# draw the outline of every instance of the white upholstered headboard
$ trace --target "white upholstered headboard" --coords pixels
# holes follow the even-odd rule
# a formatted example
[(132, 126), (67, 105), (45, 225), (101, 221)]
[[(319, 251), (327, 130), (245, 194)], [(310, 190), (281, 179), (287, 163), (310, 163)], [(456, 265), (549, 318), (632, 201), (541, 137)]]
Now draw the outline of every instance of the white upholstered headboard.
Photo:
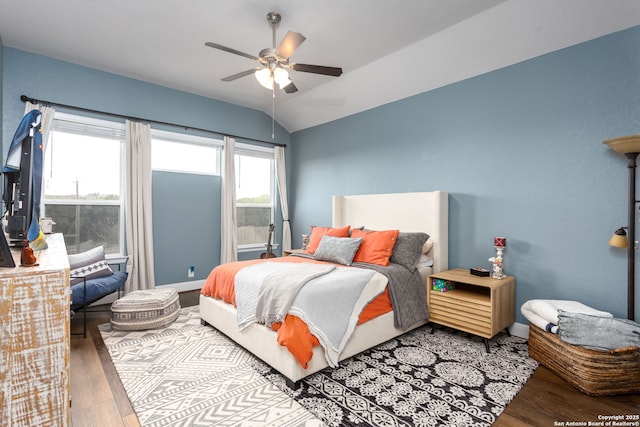
[(333, 214), (332, 221), (333, 227), (342, 227), (348, 225), (376, 230), (398, 229), (404, 232), (426, 232), (433, 241), (433, 248), (430, 254), (434, 260), (433, 272), (439, 272), (448, 269), (448, 193), (439, 191), (427, 192), (341, 196), (333, 196)]

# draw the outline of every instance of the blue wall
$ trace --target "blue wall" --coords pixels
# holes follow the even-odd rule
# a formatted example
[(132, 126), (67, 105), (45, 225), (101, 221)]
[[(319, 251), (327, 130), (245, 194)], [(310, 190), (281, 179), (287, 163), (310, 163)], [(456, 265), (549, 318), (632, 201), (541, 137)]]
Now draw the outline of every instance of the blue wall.
[[(532, 298), (573, 299), (626, 318), (626, 253), (607, 246), (611, 232), (627, 222), (627, 161), (601, 143), (603, 139), (637, 133), (640, 114), (640, 27), (636, 27), (506, 68), (293, 134), (277, 129), (277, 140), (288, 144), (289, 190), (294, 246), (300, 245), (300, 236), (312, 224), (328, 224), (331, 220), (331, 195), (441, 190), (450, 192), (450, 267), (488, 266), (487, 259), (495, 253), (491, 245), (494, 234), (508, 237), (504, 270), (517, 278), (517, 306)], [(3, 154), (24, 111), (21, 94), (63, 103), (269, 140), (272, 120), (264, 113), (5, 47), (2, 54), (2, 94)], [(201, 279), (219, 259), (219, 179), (207, 177), (200, 183), (174, 181), (171, 173), (154, 173), (154, 210), (162, 212), (154, 217), (157, 277), (159, 285), (186, 279), (186, 270), (195, 261), (211, 265), (196, 265), (196, 279)], [(184, 184), (200, 190), (212, 217), (206, 219), (201, 201), (187, 199), (183, 210), (175, 206), (185, 202), (174, 186)], [(191, 224), (182, 234), (178, 224)]]
[[(3, 47), (1, 75), (2, 81), (2, 158), (6, 158), (6, 153), (16, 127), (24, 113), (24, 104), (19, 97), (24, 95), (53, 102), (204, 129), (256, 139), (271, 141), (272, 119), (262, 112), (207, 98), (190, 94), (10, 48)], [(153, 172), (154, 246), (157, 285), (203, 280), (219, 262), (220, 248), (220, 177)], [(277, 125), (276, 142), (290, 144), (290, 135)], [(195, 278), (187, 278), (187, 268), (195, 266)], [(241, 254), (245, 258), (256, 258), (260, 252)], [(184, 131), (179, 128), (163, 127), (167, 130)], [(275, 238), (279, 241), (280, 236), (277, 232)], [(116, 120), (108, 117), (101, 117), (108, 120)]]
[[(493, 72), (293, 134), (291, 197), (294, 247), (301, 244), (301, 235), (312, 225), (331, 224), (331, 195), (441, 190), (449, 192), (450, 267), (491, 267), (488, 258), (494, 255), (493, 236), (506, 236), (505, 271), (516, 277), (518, 322), (526, 322), (519, 312), (519, 305), (532, 298), (576, 300), (626, 318), (626, 251), (608, 247), (607, 242), (614, 230), (627, 222), (627, 160), (601, 144), (604, 139), (640, 133), (640, 27), (634, 28), (549, 54)], [(640, 316), (640, 299), (637, 295), (636, 304)]]

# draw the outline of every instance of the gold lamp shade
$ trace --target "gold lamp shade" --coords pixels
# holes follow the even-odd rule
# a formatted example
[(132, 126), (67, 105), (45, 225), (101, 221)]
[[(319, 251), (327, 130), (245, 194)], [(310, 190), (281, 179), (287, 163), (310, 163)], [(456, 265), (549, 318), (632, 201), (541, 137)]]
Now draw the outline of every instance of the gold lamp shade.
[(630, 136), (626, 136), (604, 140), (603, 143), (605, 144), (615, 151), (622, 154), (633, 153), (640, 153), (640, 135), (632, 135)]
[(609, 245), (615, 247), (622, 248), (626, 248), (628, 245), (628, 240), (626, 231), (622, 227), (618, 229), (614, 232), (614, 233), (609, 241)]

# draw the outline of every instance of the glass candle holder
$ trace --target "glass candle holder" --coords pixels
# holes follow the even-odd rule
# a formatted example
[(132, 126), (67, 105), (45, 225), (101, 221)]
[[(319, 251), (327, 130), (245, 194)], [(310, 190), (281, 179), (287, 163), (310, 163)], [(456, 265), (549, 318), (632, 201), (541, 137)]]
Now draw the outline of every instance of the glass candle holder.
[(489, 261), (493, 263), (493, 269), (492, 267), (491, 277), (495, 279), (501, 279), (505, 277), (503, 269), (503, 253), (506, 246), (506, 237), (494, 237), (494, 247), (496, 250), (496, 256), (489, 259)]
[(505, 277), (503, 270), (503, 255), (504, 247), (495, 246), (496, 252), (496, 256), (489, 259), (493, 264), (492, 272), (491, 273), (491, 277), (495, 279), (501, 279)]

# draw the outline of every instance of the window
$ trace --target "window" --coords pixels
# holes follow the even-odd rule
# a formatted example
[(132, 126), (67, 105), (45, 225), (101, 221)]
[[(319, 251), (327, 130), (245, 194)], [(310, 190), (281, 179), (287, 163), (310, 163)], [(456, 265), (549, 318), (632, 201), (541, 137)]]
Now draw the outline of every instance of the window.
[(152, 170), (200, 174), (220, 175), (220, 157), (222, 141), (214, 139), (165, 131), (152, 130)]
[(55, 223), (55, 232), (63, 232), (68, 254), (78, 253), (103, 244), (106, 254), (121, 256), (124, 252), (124, 179), (123, 175), (124, 155), (124, 124), (55, 112), (51, 135), (46, 147), (43, 171), (44, 185), (44, 216), (52, 218)]
[(236, 144), (235, 154), (236, 194), (238, 233), (238, 249), (248, 250), (263, 247), (267, 243), (269, 226), (274, 220), (274, 182), (275, 178), (273, 149), (241, 144)]

